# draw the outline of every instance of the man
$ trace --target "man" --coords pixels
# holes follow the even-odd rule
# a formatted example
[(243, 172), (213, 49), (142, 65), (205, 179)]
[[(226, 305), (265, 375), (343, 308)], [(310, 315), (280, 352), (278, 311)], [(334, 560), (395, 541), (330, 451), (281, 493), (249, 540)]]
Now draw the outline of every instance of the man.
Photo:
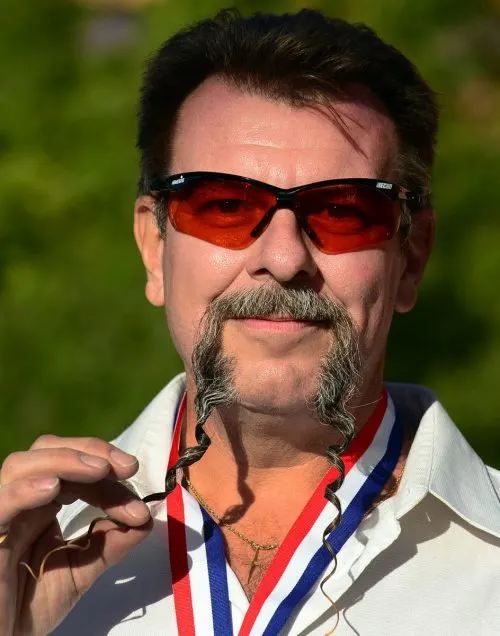
[[(0, 500), (0, 633), (5, 634), (264, 634), (452, 634), (495, 634), (500, 632), (500, 477), (476, 456), (429, 390), (413, 386), (383, 386), (384, 357), (392, 313), (412, 310), (432, 244), (435, 225), (429, 195), (437, 116), (433, 94), (409, 62), (367, 28), (328, 19), (313, 10), (292, 15), (240, 17), (226, 12), (172, 37), (151, 61), (144, 82), (139, 120), (142, 175), (135, 210), (135, 235), (147, 272), (146, 295), (152, 304), (165, 307), (171, 334), (187, 373), (173, 380), (113, 445), (97, 439), (41, 437), (29, 451), (10, 455), (2, 466)], [(61, 529), (66, 539), (89, 535), (63, 546)]]

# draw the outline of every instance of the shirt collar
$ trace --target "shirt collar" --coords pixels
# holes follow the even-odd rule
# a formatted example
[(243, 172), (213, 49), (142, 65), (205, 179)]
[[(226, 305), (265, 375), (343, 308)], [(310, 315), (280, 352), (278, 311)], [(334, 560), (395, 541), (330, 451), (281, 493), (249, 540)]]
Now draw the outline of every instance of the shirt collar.
[(424, 387), (407, 384), (389, 384), (388, 389), (395, 403), (396, 411), (416, 432), (407, 460), (399, 491), (394, 500), (396, 515), (399, 519), (429, 493), (439, 499), (458, 515), (473, 526), (500, 538), (500, 507), (499, 482), (492, 470), (488, 468), (467, 442), (434, 394)]
[(177, 411), (185, 391), (185, 374), (183, 373), (175, 377), (154, 399), (139, 416), (136, 421), (112, 443), (135, 455), (139, 461), (139, 470), (130, 480), (137, 492), (143, 497), (154, 492), (163, 492), (164, 484), (174, 425)]

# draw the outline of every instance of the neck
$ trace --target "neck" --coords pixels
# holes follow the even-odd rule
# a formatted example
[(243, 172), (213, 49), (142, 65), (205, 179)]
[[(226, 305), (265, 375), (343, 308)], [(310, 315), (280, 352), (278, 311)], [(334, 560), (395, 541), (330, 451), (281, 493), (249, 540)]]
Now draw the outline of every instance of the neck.
[[(253, 500), (262, 491), (269, 491), (282, 484), (286, 474), (286, 483), (299, 484), (309, 492), (316, 486), (329, 467), (325, 452), (329, 446), (338, 444), (343, 440), (338, 431), (319, 422), (306, 406), (303, 411), (292, 413), (258, 412), (249, 405), (238, 404), (230, 407), (215, 409), (205, 425), (205, 430), (211, 439), (211, 445), (200, 462), (190, 467), (189, 474), (194, 482), (211, 484), (221, 500), (222, 490), (239, 491), (240, 495), (251, 492)], [(363, 391), (362, 398), (350, 406), (355, 415), (356, 433), (362, 428), (372, 413), (382, 392), (381, 380), (368, 391)], [(196, 445), (194, 431), (196, 423), (194, 404), (194, 385), (188, 378), (186, 420), (181, 441), (182, 448)]]

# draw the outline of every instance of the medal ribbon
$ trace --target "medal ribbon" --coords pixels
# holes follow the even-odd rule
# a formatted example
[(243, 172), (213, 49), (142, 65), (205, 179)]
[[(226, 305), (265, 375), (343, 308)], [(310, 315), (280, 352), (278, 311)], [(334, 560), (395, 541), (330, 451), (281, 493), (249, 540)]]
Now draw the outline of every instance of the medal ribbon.
[[(228, 566), (226, 562), (223, 537), (220, 528), (184, 487), (179, 484), (168, 498), (167, 513), (170, 558), (178, 633), (184, 636), (232, 636), (236, 632), (232, 624), (228, 582)], [(258, 587), (237, 633), (241, 636), (274, 636), (284, 628), (289, 618), (316, 588), (325, 570), (332, 562), (332, 556), (322, 544), (323, 530), (337, 513), (335, 507), (324, 498), (325, 487), (338, 476), (337, 469), (331, 468), (322, 480), (290, 530)], [(345, 467), (345, 481), (337, 493), (341, 502), (343, 513), (341, 525), (329, 535), (328, 541), (337, 555), (352, 536), (366, 512), (380, 493), (395, 467), (401, 451), (403, 436), (403, 428), (396, 419), (392, 401), (385, 390), (372, 415), (342, 456)], [(179, 439), (186, 399), (184, 395), (176, 419), (169, 468), (178, 460)]]

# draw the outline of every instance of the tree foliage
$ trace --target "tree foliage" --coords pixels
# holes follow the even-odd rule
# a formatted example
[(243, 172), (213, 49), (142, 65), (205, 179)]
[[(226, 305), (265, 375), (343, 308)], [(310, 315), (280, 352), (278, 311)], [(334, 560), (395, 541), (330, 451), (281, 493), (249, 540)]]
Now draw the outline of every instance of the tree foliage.
[[(4, 0), (0, 54), (0, 261), (0, 407), (2, 430), (0, 457), (13, 449), (26, 447), (42, 432), (111, 438), (132, 421), (147, 402), (181, 366), (166, 333), (163, 312), (152, 310), (143, 298), (144, 275), (130, 232), (137, 174), (137, 158), (134, 145), (137, 94), (144, 58), (174, 31), (225, 6), (214, 0), (178, 3), (159, 2), (132, 10), (133, 3), (114, 2), (114, 8), (86, 8), (65, 0), (43, 0), (37, 4)], [(407, 316), (396, 318), (390, 343), (386, 378), (427, 384), (435, 390), (473, 445), (492, 465), (500, 466), (500, 390), (500, 297), (497, 286), (500, 272), (500, 225), (498, 186), (500, 160), (500, 26), (498, 1), (440, 0), (345, 0), (302, 3), (289, 0), (243, 0), (232, 3), (244, 12), (257, 10), (290, 11), (306, 5), (321, 8), (330, 14), (369, 24), (385, 39), (406, 52), (439, 94), (443, 112), (433, 196), (438, 220), (437, 242), (417, 308)]]

